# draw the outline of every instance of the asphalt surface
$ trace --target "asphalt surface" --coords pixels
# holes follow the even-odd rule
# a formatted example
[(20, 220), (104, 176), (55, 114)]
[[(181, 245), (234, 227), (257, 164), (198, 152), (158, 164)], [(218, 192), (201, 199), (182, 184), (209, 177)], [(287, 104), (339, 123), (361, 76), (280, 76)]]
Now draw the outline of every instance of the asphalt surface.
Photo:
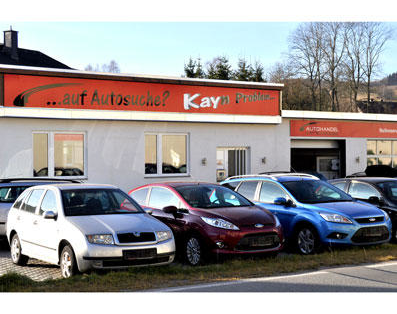
[(330, 268), (318, 271), (272, 277), (267, 277), (226, 282), (209, 284), (152, 290), (152, 292), (397, 292), (397, 262), (375, 264), (334, 268)]

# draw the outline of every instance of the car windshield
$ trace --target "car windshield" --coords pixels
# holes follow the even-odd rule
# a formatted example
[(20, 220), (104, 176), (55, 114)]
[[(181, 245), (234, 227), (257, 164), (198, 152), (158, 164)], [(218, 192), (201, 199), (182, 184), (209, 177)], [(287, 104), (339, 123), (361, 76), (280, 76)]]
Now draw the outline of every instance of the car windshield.
[(0, 203), (14, 203), (14, 202), (17, 198), (27, 187), (28, 186), (8, 186), (6, 187), (1, 187), (0, 190)]
[(376, 184), (376, 186), (380, 188), (384, 195), (392, 202), (397, 205), (397, 181), (388, 181), (386, 182), (381, 182)]
[(98, 215), (144, 213), (143, 209), (125, 193), (117, 189), (76, 189), (74, 190), (62, 190), (62, 197), (65, 216)]
[(331, 202), (352, 201), (353, 199), (348, 195), (342, 191), (335, 187), (321, 180), (300, 180), (298, 181), (291, 181), (282, 183), (285, 188), (293, 195), (296, 200), (302, 203), (322, 203)]
[(240, 195), (233, 191), (227, 188), (221, 186), (207, 185), (190, 185), (188, 186), (184, 186), (176, 187), (176, 189), (179, 193), (189, 205), (195, 208), (203, 208), (207, 209), (223, 207), (233, 207), (252, 206), (253, 204), (249, 201)]

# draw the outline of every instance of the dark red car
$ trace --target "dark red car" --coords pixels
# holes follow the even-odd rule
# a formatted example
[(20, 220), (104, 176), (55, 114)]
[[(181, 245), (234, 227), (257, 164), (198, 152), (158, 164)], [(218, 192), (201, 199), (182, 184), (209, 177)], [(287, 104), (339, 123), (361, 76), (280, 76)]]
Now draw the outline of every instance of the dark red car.
[(152, 215), (168, 225), (172, 230), (176, 240), (177, 250), (189, 264), (194, 265), (200, 264), (207, 257), (217, 254), (246, 254), (269, 253), (273, 255), (277, 254), (282, 248), (284, 240), (281, 226), (277, 218), (267, 210), (257, 206), (239, 194), (225, 187), (213, 184), (203, 183), (165, 183), (149, 184), (132, 190), (128, 193), (144, 208), (152, 211)]

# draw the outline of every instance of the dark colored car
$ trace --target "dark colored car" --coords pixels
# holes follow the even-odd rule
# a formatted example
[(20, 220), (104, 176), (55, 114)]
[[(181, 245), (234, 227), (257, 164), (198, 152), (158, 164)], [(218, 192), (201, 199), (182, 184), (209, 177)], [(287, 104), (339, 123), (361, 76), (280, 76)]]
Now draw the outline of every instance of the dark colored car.
[(196, 265), (212, 255), (223, 254), (243, 254), (266, 253), (276, 254), (282, 249), (284, 240), (281, 226), (277, 218), (267, 210), (256, 205), (237, 193), (219, 185), (203, 183), (159, 183), (146, 185), (132, 190), (128, 193), (144, 208), (152, 211), (152, 215), (168, 225), (172, 230), (176, 239), (177, 251), (189, 264)]
[(349, 194), (356, 199), (370, 203), (387, 212), (392, 222), (392, 241), (397, 243), (397, 179), (386, 177), (354, 177), (350, 178), (346, 178), (330, 180), (329, 182)]
[(56, 183), (69, 182), (80, 183), (80, 181), (74, 180), (59, 179), (47, 178), (10, 178), (6, 179), (0, 179), (0, 237), (6, 237), (6, 223), (9, 210), (16, 199), (24, 190), (31, 186), (38, 185)]

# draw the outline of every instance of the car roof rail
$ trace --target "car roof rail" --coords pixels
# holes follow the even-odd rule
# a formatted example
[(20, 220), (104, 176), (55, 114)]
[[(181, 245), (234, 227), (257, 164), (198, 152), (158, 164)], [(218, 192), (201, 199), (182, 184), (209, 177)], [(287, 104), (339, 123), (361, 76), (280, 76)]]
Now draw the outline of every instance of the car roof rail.
[(6, 178), (0, 179), (0, 183), (8, 183), (20, 181), (39, 181), (60, 182), (64, 181), (74, 183), (82, 183), (82, 180), (74, 179), (56, 178), (33, 177), (29, 178)]
[(245, 175), (240, 175), (228, 177), (225, 181), (233, 179), (246, 178), (261, 178), (261, 177), (265, 178), (269, 178), (277, 181), (277, 177), (287, 176), (304, 177), (320, 180), (319, 178), (313, 175), (304, 173), (286, 172), (264, 172), (264, 173)]

